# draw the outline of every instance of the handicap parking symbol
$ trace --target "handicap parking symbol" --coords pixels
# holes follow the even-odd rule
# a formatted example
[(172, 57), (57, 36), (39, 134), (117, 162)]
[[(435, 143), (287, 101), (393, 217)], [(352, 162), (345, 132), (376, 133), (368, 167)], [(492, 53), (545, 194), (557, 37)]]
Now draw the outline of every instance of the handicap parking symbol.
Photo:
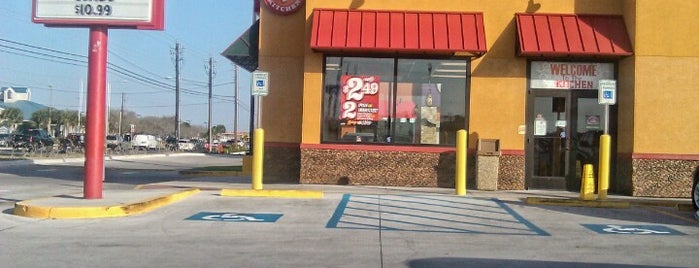
[(581, 224), (585, 227), (600, 234), (617, 234), (640, 235), (686, 235), (686, 234), (665, 226), (659, 225), (627, 225), (605, 224)]
[(248, 213), (218, 212), (200, 212), (185, 219), (188, 220), (214, 221), (229, 222), (275, 222), (284, 214), (257, 213)]

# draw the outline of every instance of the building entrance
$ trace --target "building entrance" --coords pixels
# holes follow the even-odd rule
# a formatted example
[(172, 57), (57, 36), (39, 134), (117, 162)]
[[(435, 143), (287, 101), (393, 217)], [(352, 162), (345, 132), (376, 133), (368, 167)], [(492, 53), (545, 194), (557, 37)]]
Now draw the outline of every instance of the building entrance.
[(526, 172), (525, 182), (527, 189), (563, 189), (571, 191), (579, 191), (582, 166), (586, 164), (593, 164), (596, 172), (598, 163), (599, 151), (599, 136), (603, 134), (604, 122), (604, 106), (599, 104), (597, 98), (597, 90), (529, 89), (527, 99), (526, 142), (525, 150)]

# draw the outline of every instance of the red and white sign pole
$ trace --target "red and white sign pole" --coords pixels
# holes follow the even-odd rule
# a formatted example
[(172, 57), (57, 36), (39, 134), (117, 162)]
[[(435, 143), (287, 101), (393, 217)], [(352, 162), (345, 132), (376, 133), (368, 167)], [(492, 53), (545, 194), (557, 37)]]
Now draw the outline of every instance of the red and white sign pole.
[(89, 27), (90, 31), (88, 53), (88, 83), (87, 106), (86, 143), (84, 181), (84, 199), (102, 199), (104, 172), (104, 153), (106, 114), (106, 94), (108, 29), (111, 27), (131, 29), (160, 30), (164, 29), (164, 0), (136, 0), (102, 1), (48, 0), (32, 0), (33, 9), (32, 20), (36, 23), (42, 23), (48, 26), (75, 27)]
[(84, 198), (89, 199), (101, 199), (102, 195), (104, 170), (104, 151), (105, 129), (106, 83), (108, 31), (108, 26), (91, 26), (90, 30), (88, 64), (88, 77), (86, 141), (84, 183)]

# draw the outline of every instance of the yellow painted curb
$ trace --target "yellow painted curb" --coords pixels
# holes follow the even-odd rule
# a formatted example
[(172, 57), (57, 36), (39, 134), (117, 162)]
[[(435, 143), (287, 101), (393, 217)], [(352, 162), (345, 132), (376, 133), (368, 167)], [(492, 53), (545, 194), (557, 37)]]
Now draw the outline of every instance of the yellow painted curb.
[(530, 197), (526, 197), (526, 203), (532, 205), (543, 205), (566, 206), (586, 207), (607, 208), (630, 208), (630, 202), (622, 201), (598, 200), (586, 200), (563, 198), (552, 198)]
[(186, 190), (130, 204), (113, 206), (98, 206), (90, 207), (86, 206), (82, 207), (78, 206), (72, 207), (59, 207), (37, 206), (31, 205), (31, 201), (24, 201), (16, 203), (13, 211), (14, 215), (36, 218), (65, 219), (95, 218), (118, 217), (136, 214), (146, 212), (154, 209), (184, 199), (201, 191), (198, 189), (194, 188)]
[(323, 198), (323, 191), (292, 190), (264, 190), (242, 189), (222, 189), (220, 194), (223, 196), (248, 197), (270, 197), (293, 198)]

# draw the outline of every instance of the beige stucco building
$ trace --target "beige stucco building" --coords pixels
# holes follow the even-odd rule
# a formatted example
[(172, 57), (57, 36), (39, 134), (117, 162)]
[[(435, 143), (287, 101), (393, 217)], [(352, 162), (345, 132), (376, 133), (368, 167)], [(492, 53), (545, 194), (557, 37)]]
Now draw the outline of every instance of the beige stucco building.
[[(699, 79), (699, 36), (693, 33), (699, 26), (699, 2), (679, 0), (558, 0), (446, 1), (400, 0), (371, 1), (357, 0), (297, 0), (298, 10), (267, 4), (282, 1), (262, 0), (259, 4), (259, 23), (255, 24), (258, 43), (250, 57), (228, 57), (237, 62), (256, 57), (249, 65), (270, 73), (269, 95), (261, 98), (260, 127), (265, 130), (264, 180), (308, 183), (454, 187), (455, 133), (460, 129), (468, 130), (468, 188), (478, 188), (478, 141), (497, 142), (496, 163), (495, 189), (579, 189), (581, 165), (590, 163), (597, 168), (599, 135), (607, 130), (612, 139), (610, 191), (635, 196), (689, 197), (692, 173), (699, 164)], [(609, 105), (608, 116), (598, 98), (599, 80), (616, 80), (615, 105)]]

